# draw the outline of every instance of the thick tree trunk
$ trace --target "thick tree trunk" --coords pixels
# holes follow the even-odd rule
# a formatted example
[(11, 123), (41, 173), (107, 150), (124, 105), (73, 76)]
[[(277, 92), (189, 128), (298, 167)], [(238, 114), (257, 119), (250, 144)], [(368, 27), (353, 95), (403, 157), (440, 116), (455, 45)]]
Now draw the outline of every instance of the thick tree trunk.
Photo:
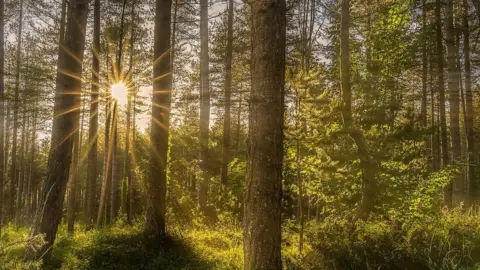
[(198, 190), (198, 199), (200, 210), (204, 213), (206, 212), (208, 191), (209, 187), (209, 170), (210, 166), (209, 161), (209, 134), (210, 112), (210, 101), (209, 78), (209, 51), (208, 44), (209, 40), (208, 25), (208, 0), (200, 0), (200, 36), (201, 40), (200, 47), (200, 95), (201, 99), (200, 104), (200, 135), (199, 139), (200, 149), (200, 165), (201, 175)]
[(252, 41), (251, 82), (250, 108), (247, 165), (244, 219), (244, 269), (282, 269), (281, 252), (281, 207), (282, 185), (283, 145), (284, 109), (285, 57), (286, 27), (286, 5), (284, 0), (259, 0), (250, 2), (251, 10)]
[[(75, 89), (81, 89), (81, 81), (72, 77), (81, 77), (82, 69), (82, 64), (74, 59), (82, 61), (85, 43), (85, 34), (89, 0), (71, 0), (69, 7), (69, 14), (64, 45), (65, 43), (66, 50), (62, 50), (59, 56), (64, 54), (64, 61), (60, 64), (58, 73), (60, 84), (55, 93), (54, 116), (52, 131), (51, 147), (47, 171), (47, 176), (41, 197), (41, 202), (32, 231), (32, 235), (45, 234), (46, 245), (36, 252), (37, 257), (45, 253), (44, 260), (49, 260), (51, 253), (51, 248), (55, 240), (58, 227), (61, 220), (63, 205), (69, 173), (69, 167), (72, 159), (73, 135), (76, 128), (75, 123), (79, 113), (79, 100), (78, 96), (64, 94)], [(69, 74), (73, 74), (75, 76), (67, 76), (62, 71)], [(73, 56), (65, 52), (67, 50), (75, 56)]]
[[(436, 22), (436, 32), (437, 54), (438, 76), (439, 107), (440, 117), (440, 129), (442, 160), (442, 167), (446, 166), (450, 164), (450, 159), (448, 147), (448, 140), (446, 120), (445, 99), (444, 67), (442, 27), (441, 14), (441, 5), (442, 5), (440, 0), (436, 0), (435, 10)], [(444, 189), (444, 200), (445, 204), (450, 206), (452, 202), (452, 198), (453, 188), (452, 184), (448, 184)]]
[(172, 0), (156, 0), (156, 7), (155, 25), (154, 36), (154, 62), (153, 71), (154, 73), (153, 86), (154, 93), (152, 103), (152, 116), (151, 133), (150, 137), (151, 145), (150, 175), (147, 181), (147, 188), (148, 194), (146, 231), (153, 235), (158, 236), (164, 235), (166, 231), (165, 226), (166, 202), (167, 190), (167, 166), (168, 150), (169, 124), (171, 101), (171, 89), (172, 85), (171, 76), (171, 65), (168, 57), (162, 58), (161, 56), (169, 53), (171, 42), (171, 12)]
[(15, 217), (15, 208), (16, 188), (18, 183), (18, 179), (17, 156), (17, 144), (18, 118), (19, 102), (20, 80), (21, 51), (22, 38), (23, 22), (23, 0), (20, 0), (20, 12), (19, 25), (17, 39), (16, 65), (15, 78), (15, 88), (13, 110), (13, 123), (12, 146), (12, 151), (11, 156), (12, 158), (10, 174), (10, 197), (9, 214), (12, 221)]
[(343, 103), (342, 106), (342, 112), (344, 128), (348, 131), (350, 136), (354, 141), (357, 146), (360, 159), (360, 164), (362, 168), (363, 194), (358, 213), (358, 217), (362, 219), (367, 219), (374, 206), (374, 200), (376, 189), (376, 165), (369, 151), (367, 143), (363, 133), (361, 129), (355, 127), (352, 112), (352, 98), (350, 78), (350, 60), (349, 39), (350, 17), (350, 4), (349, 0), (342, 0), (341, 33), (341, 83)]
[(91, 145), (88, 154), (88, 161), (87, 182), (85, 196), (85, 218), (86, 229), (91, 230), (95, 222), (94, 218), (95, 208), (96, 182), (98, 174), (97, 169), (98, 133), (98, 125), (99, 87), (100, 61), (99, 57), (100, 53), (100, 0), (95, 0), (94, 5), (94, 26), (92, 56), (92, 75), (91, 98), (90, 109), (89, 132), (89, 145)]
[[(454, 38), (455, 32), (453, 18), (453, 0), (446, 0), (446, 35), (447, 55), (448, 77), (449, 100), (450, 110), (450, 130), (452, 146), (452, 160), (457, 166), (461, 159), (461, 146), (459, 114), (460, 114), (459, 108), (459, 72), (456, 61), (456, 50)], [(453, 191), (452, 196), (452, 205), (457, 206), (464, 201), (464, 186), (461, 174), (455, 174), (452, 180), (452, 187)]]
[(474, 116), (472, 86), (472, 77), (470, 57), (470, 31), (468, 13), (468, 4), (467, 0), (463, 0), (463, 35), (464, 39), (463, 48), (464, 59), (465, 79), (466, 122), (465, 124), (467, 132), (466, 137), (467, 137), (468, 167), (469, 198), (469, 202), (472, 203), (476, 200), (478, 187), (476, 183), (476, 173), (474, 161), (475, 161), (474, 155), (475, 151), (474, 126), (473, 122)]
[(2, 234), (3, 219), (4, 193), (5, 169), (5, 162), (7, 154), (4, 150), (4, 128), (5, 116), (4, 118), (5, 110), (5, 96), (4, 73), (4, 61), (5, 63), (4, 55), (5, 57), (4, 48), (4, 0), (0, 0), (0, 239)]
[(231, 155), (231, 151), (230, 147), (231, 143), (231, 97), (232, 75), (232, 66), (233, 44), (233, 30), (234, 2), (233, 0), (229, 0), (228, 21), (228, 28), (225, 67), (225, 108), (224, 115), (223, 138), (223, 155), (221, 175), (221, 183), (225, 186), (228, 182), (228, 165), (230, 161)]

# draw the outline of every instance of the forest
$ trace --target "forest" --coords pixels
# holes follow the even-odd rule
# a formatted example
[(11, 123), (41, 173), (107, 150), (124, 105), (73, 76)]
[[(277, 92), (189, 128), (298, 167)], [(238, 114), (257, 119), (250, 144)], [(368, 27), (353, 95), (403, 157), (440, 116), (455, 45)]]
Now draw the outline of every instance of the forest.
[(0, 0), (0, 270), (21, 269), (364, 269), (480, 269), (480, 53), (480, 0)]

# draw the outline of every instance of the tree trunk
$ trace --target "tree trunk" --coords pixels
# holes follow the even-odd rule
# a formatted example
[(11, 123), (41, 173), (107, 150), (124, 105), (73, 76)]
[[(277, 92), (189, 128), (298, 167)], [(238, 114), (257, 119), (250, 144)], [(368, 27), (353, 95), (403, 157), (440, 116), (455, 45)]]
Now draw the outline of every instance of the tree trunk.
[[(76, 128), (75, 123), (79, 113), (79, 100), (78, 96), (64, 94), (72, 89), (81, 89), (81, 81), (72, 77), (81, 77), (82, 69), (82, 62), (85, 43), (85, 34), (89, 0), (70, 0), (69, 11), (65, 40), (65, 44), (66, 50), (62, 50), (59, 56), (63, 55), (65, 61), (59, 64), (59, 70), (57, 74), (60, 83), (55, 92), (54, 117), (52, 131), (51, 147), (47, 171), (47, 176), (43, 190), (40, 206), (36, 216), (36, 221), (33, 227), (32, 235), (45, 234), (46, 245), (36, 252), (36, 258), (45, 253), (44, 260), (49, 260), (51, 253), (51, 248), (55, 240), (58, 227), (61, 220), (63, 205), (69, 173), (69, 168), (72, 158), (73, 134)], [(75, 76), (66, 76), (63, 72), (74, 75)], [(73, 56), (65, 52), (68, 50)]]
[(209, 53), (208, 44), (209, 40), (208, 25), (208, 0), (200, 0), (200, 37), (201, 41), (200, 46), (200, 95), (201, 99), (200, 106), (200, 135), (199, 139), (200, 149), (200, 166), (201, 174), (198, 191), (198, 200), (201, 212), (205, 213), (207, 205), (209, 182), (209, 170), (210, 166), (209, 161), (209, 134), (210, 112), (210, 101), (209, 78)]
[[(78, 158), (79, 146), (80, 138), (78, 130), (74, 133), (73, 143), (72, 162), (70, 171), (68, 196), (67, 209), (67, 230), (70, 235), (74, 235), (74, 229), (76, 201), (76, 196), (78, 169)], [(79, 124), (78, 118), (75, 124)]]
[[(29, 126), (28, 119), (26, 113), (26, 104), (25, 99), (23, 103), (22, 114), (22, 125), (21, 134), (20, 155), (19, 162), (18, 191), (16, 201), (16, 207), (15, 224), (19, 225), (21, 221), (22, 209), (22, 201), (24, 194), (25, 184), (24, 186), (25, 164), (25, 153), (27, 149), (28, 142), (26, 142), (26, 130), (28, 130), (27, 122)], [(24, 94), (24, 99), (26, 97)]]
[(244, 269), (282, 269), (281, 252), (281, 210), (283, 153), (284, 107), (285, 59), (286, 25), (286, 5), (284, 0), (259, 0), (250, 2), (251, 11), (252, 41), (251, 84), (249, 128), (246, 183), (244, 218)]
[(427, 15), (426, 0), (422, 0), (422, 32), (423, 36), (422, 45), (422, 91), (421, 114), (421, 123), (424, 128), (427, 126), (427, 78), (428, 74), (427, 43)]
[(0, 239), (2, 234), (3, 218), (4, 195), (5, 167), (5, 162), (7, 154), (4, 150), (4, 128), (5, 116), (4, 118), (5, 110), (5, 96), (4, 73), (4, 55), (5, 57), (4, 48), (4, 0), (0, 0)]
[[(441, 139), (442, 161), (442, 166), (444, 167), (450, 164), (449, 152), (448, 147), (448, 140), (446, 120), (445, 101), (445, 87), (444, 76), (443, 43), (442, 31), (441, 10), (441, 0), (436, 0), (435, 12), (436, 20), (436, 32), (437, 54), (438, 75), (439, 95), (440, 129), (441, 127), (440, 135)], [(452, 202), (452, 198), (453, 188), (451, 183), (444, 188), (444, 201), (446, 205), (450, 206)]]
[(233, 43), (233, 30), (234, 2), (233, 0), (229, 0), (228, 21), (228, 29), (227, 40), (225, 70), (225, 108), (224, 115), (223, 138), (223, 158), (221, 176), (221, 183), (225, 186), (228, 182), (228, 165), (230, 161), (231, 153), (230, 145), (231, 143), (231, 96), (232, 74), (232, 65)]
[(88, 161), (87, 182), (85, 196), (85, 219), (86, 229), (91, 230), (95, 222), (94, 217), (95, 208), (96, 182), (98, 174), (97, 169), (98, 133), (98, 114), (99, 92), (99, 87), (100, 61), (99, 57), (100, 53), (100, 0), (95, 0), (94, 5), (94, 26), (92, 56), (92, 75), (91, 98), (90, 109), (89, 132), (89, 144), (91, 144), (88, 154)]
[(17, 164), (17, 147), (18, 113), (19, 106), (20, 76), (21, 54), (22, 35), (23, 25), (23, 0), (20, 0), (20, 12), (19, 25), (17, 39), (16, 65), (15, 78), (15, 91), (14, 95), (13, 116), (13, 124), (12, 147), (12, 151), (11, 155), (12, 159), (10, 174), (10, 197), (9, 214), (11, 219), (15, 219), (15, 201), (16, 187), (18, 183)]
[(464, 39), (463, 48), (464, 58), (465, 80), (466, 121), (467, 137), (468, 167), (469, 198), (469, 202), (472, 203), (476, 200), (477, 195), (476, 174), (474, 159), (475, 148), (474, 129), (473, 119), (474, 119), (472, 84), (472, 77), (470, 57), (470, 30), (468, 18), (468, 4), (467, 0), (463, 0), (463, 35)]
[[(446, 35), (447, 55), (448, 77), (449, 100), (450, 108), (450, 129), (452, 145), (452, 156), (454, 164), (458, 164), (461, 159), (461, 145), (459, 121), (459, 73), (456, 61), (456, 51), (454, 39), (455, 32), (453, 18), (453, 0), (446, 0)], [(452, 180), (452, 186), (453, 190), (452, 197), (452, 205), (457, 206), (464, 201), (464, 188), (462, 174), (455, 174)]]
[(105, 154), (103, 170), (103, 180), (101, 190), (100, 200), (97, 217), (96, 223), (96, 227), (100, 229), (103, 219), (103, 215), (106, 210), (107, 205), (108, 191), (110, 184), (111, 179), (110, 175), (111, 171), (112, 145), (108, 142), (110, 142), (114, 139), (112, 138), (113, 132), (110, 132), (110, 125), (113, 112), (112, 107), (111, 101), (107, 101), (106, 115), (105, 134), (105, 144), (104, 150)]
[(38, 113), (36, 107), (37, 102), (34, 102), (34, 111), (32, 135), (32, 139), (31, 137), (32, 143), (31, 148), (29, 166), (30, 164), (29, 171), (28, 190), (27, 201), (28, 199), (27, 206), (27, 210), (26, 212), (29, 217), (33, 214), (33, 209), (32, 194), (35, 187), (34, 183), (36, 166), (35, 168), (35, 164), (36, 143), (37, 121), (37, 115)]
[(118, 129), (117, 131), (118, 125), (118, 104), (119, 103), (115, 102), (114, 111), (113, 110), (112, 138), (113, 140), (111, 141), (112, 145), (112, 175), (110, 191), (110, 223), (115, 223), (117, 217), (119, 205), (119, 181), (120, 175), (119, 175), (118, 152)]
[(170, 61), (162, 61), (162, 55), (168, 54), (171, 43), (171, 12), (172, 0), (156, 0), (156, 10), (154, 36), (154, 60), (153, 70), (154, 74), (153, 85), (152, 116), (151, 133), (150, 137), (151, 145), (150, 175), (147, 179), (147, 189), (148, 193), (146, 231), (155, 236), (160, 236), (165, 234), (165, 221), (166, 207), (167, 185), (167, 168), (169, 128), (169, 122), (171, 102), (171, 89), (172, 85), (171, 76), (171, 68)]
[(367, 219), (374, 206), (374, 200), (376, 189), (376, 165), (369, 151), (367, 143), (363, 133), (361, 129), (355, 127), (352, 112), (352, 99), (350, 77), (350, 60), (349, 39), (350, 17), (350, 4), (349, 0), (342, 0), (341, 33), (341, 80), (342, 96), (343, 100), (342, 109), (343, 122), (344, 128), (348, 131), (350, 136), (354, 141), (357, 146), (360, 159), (360, 163), (362, 170), (363, 190), (363, 194), (358, 213), (358, 217), (362, 219)]

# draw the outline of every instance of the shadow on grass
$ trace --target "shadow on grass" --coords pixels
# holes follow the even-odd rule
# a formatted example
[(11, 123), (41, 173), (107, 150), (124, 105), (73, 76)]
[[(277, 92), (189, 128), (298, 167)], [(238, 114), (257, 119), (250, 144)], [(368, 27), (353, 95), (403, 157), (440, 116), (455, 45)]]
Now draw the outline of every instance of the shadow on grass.
[(131, 231), (127, 233), (112, 233), (106, 232), (96, 233), (88, 236), (84, 239), (85, 243), (79, 245), (78, 240), (70, 237), (64, 237), (60, 238), (53, 252), (54, 259), (49, 267), (53, 269), (113, 269), (117, 270), (126, 269), (214, 269), (213, 263), (201, 258), (182, 240), (173, 236), (167, 236), (160, 239), (156, 239), (147, 236), (143, 233), (138, 231)]

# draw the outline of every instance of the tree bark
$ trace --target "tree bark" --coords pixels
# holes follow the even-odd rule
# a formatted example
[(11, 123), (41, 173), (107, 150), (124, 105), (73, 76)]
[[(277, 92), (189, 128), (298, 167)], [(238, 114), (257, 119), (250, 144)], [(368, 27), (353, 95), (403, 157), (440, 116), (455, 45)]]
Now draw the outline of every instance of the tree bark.
[(228, 182), (228, 165), (230, 161), (231, 155), (231, 151), (230, 147), (231, 143), (231, 96), (232, 74), (232, 66), (233, 44), (233, 27), (234, 5), (234, 0), (229, 0), (227, 40), (225, 70), (225, 105), (224, 117), (223, 136), (223, 157), (221, 173), (221, 183), (225, 186)]
[[(47, 175), (41, 198), (41, 202), (32, 231), (32, 235), (45, 234), (45, 238), (46, 244), (39, 250), (35, 254), (37, 258), (41, 255), (45, 253), (44, 260), (49, 260), (51, 253), (51, 248), (55, 240), (58, 227), (61, 220), (63, 205), (69, 173), (69, 168), (72, 158), (72, 154), (73, 140), (72, 135), (77, 127), (75, 125), (75, 120), (78, 119), (79, 109), (79, 100), (78, 96), (65, 94), (74, 89), (81, 89), (81, 81), (70, 76), (65, 75), (64, 73), (73, 74), (75, 78), (81, 77), (82, 69), (82, 63), (74, 59), (78, 58), (82, 62), (85, 43), (85, 34), (89, 0), (71, 0), (69, 7), (69, 13), (66, 30), (65, 43), (66, 50), (61, 50), (59, 57), (63, 55), (65, 61), (59, 64), (59, 70), (56, 72), (60, 82), (55, 93), (54, 116), (52, 131), (51, 147), (47, 171)], [(73, 56), (65, 52), (67, 50), (75, 56)]]
[(208, 198), (209, 180), (210, 159), (209, 154), (209, 134), (210, 112), (210, 101), (209, 78), (209, 51), (208, 44), (209, 40), (208, 25), (208, 0), (200, 0), (200, 60), (200, 95), (201, 99), (200, 106), (200, 135), (199, 139), (200, 149), (200, 166), (201, 174), (198, 191), (198, 200), (200, 209), (204, 214), (206, 211)]
[(476, 172), (474, 163), (475, 159), (474, 155), (475, 151), (474, 126), (473, 122), (474, 116), (472, 86), (472, 77), (470, 57), (470, 31), (468, 13), (468, 4), (467, 0), (463, 0), (463, 33), (464, 41), (463, 46), (465, 77), (465, 90), (466, 112), (466, 123), (465, 123), (467, 132), (466, 137), (467, 137), (468, 167), (469, 198), (469, 202), (472, 203), (476, 200), (478, 187), (476, 183)]
[(4, 138), (5, 106), (5, 99), (4, 70), (4, 65), (5, 61), (4, 56), (5, 56), (4, 49), (4, 0), (0, 0), (0, 239), (2, 234), (3, 220), (4, 193), (5, 169), (5, 162), (7, 154), (4, 150)]
[[(77, 130), (74, 135), (73, 141), (72, 164), (71, 162), (69, 181), (68, 185), (69, 187), (68, 191), (67, 214), (67, 230), (70, 235), (74, 235), (74, 231), (76, 200), (76, 196), (78, 169), (78, 157), (80, 140), (79, 131)], [(78, 118), (75, 124), (79, 124)]]
[(90, 109), (89, 132), (89, 144), (91, 144), (88, 154), (88, 161), (87, 182), (85, 196), (85, 222), (87, 230), (91, 230), (95, 222), (94, 217), (95, 209), (96, 181), (98, 176), (97, 167), (98, 135), (98, 115), (99, 91), (100, 57), (100, 0), (95, 0), (94, 5), (94, 26), (92, 56), (92, 75), (91, 98)]
[[(461, 155), (461, 145), (459, 121), (459, 72), (456, 61), (456, 49), (454, 39), (455, 32), (453, 18), (453, 0), (446, 0), (446, 35), (447, 55), (448, 77), (449, 100), (450, 108), (450, 130), (452, 146), (452, 161), (456, 164), (460, 163)], [(457, 206), (464, 201), (464, 186), (461, 174), (455, 174), (452, 180), (452, 187), (453, 191), (452, 196), (452, 205)]]
[(427, 15), (426, 0), (422, 0), (422, 32), (423, 36), (422, 45), (422, 91), (421, 114), (421, 123), (423, 127), (427, 127), (427, 83), (428, 69), (427, 46)]
[(154, 60), (153, 69), (154, 75), (153, 84), (152, 117), (150, 141), (151, 141), (150, 174), (147, 181), (147, 188), (148, 194), (146, 231), (155, 236), (163, 236), (166, 232), (165, 218), (166, 210), (167, 182), (167, 166), (168, 150), (169, 124), (171, 101), (171, 92), (172, 82), (170, 61), (168, 57), (163, 58), (162, 55), (166, 56), (169, 52), (171, 44), (171, 14), (172, 0), (156, 0), (156, 10), (154, 36)]
[[(441, 14), (441, 0), (436, 0), (435, 10), (436, 22), (436, 34), (437, 54), (438, 76), (438, 82), (440, 122), (440, 129), (442, 160), (442, 168), (450, 164), (447, 129), (446, 121), (445, 98), (444, 66), (443, 47), (442, 27)], [(446, 205), (450, 206), (452, 202), (453, 187), (451, 183), (444, 188), (444, 201)]]
[(249, 2), (251, 8), (252, 46), (250, 107), (247, 163), (246, 186), (244, 217), (244, 269), (282, 269), (281, 252), (281, 207), (282, 185), (284, 111), (285, 55), (286, 29), (286, 4), (284, 0), (258, 0)]
[(24, 1), (22, 0), (20, 2), (20, 12), (19, 25), (17, 39), (16, 65), (15, 78), (15, 91), (14, 95), (13, 116), (12, 150), (11, 156), (12, 160), (10, 174), (10, 197), (9, 214), (11, 219), (15, 219), (15, 201), (16, 187), (18, 183), (17, 164), (17, 148), (18, 114), (19, 105), (20, 77), (21, 53), (22, 36), (23, 24), (23, 5)]

